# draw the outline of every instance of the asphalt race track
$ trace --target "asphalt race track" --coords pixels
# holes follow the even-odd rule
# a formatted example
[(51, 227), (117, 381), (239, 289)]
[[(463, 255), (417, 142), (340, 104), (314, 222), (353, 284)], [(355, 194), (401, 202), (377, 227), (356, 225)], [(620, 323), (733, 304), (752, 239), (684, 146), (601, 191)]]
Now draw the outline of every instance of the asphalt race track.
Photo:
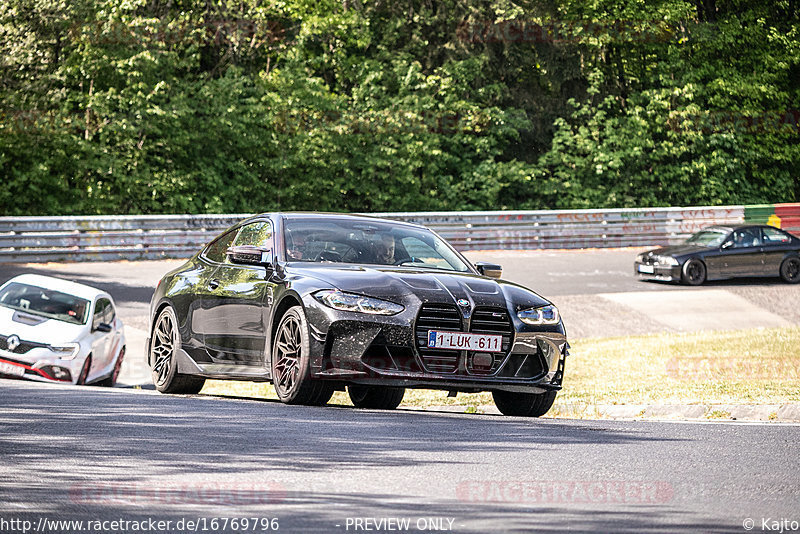
[[(527, 532), (743, 532), (751, 523), (756, 531), (800, 528), (800, 426), (791, 424), (695, 423), (530, 419), (406, 410), (390, 412), (285, 406), (277, 402), (197, 396), (165, 396), (148, 389), (75, 387), (0, 380), (0, 533), (23, 532), (133, 532), (132, 521), (172, 521), (150, 532), (268, 532), (275, 527), (284, 532), (510, 531)], [(755, 279), (715, 283), (699, 288), (638, 281), (630, 271), (635, 250), (469, 253), (471, 259), (501, 262), (508, 279), (527, 285), (558, 303), (571, 337), (800, 325), (800, 286), (789, 286), (776, 279)], [(150, 297), (159, 278), (181, 261), (0, 265), (0, 283), (23, 271), (48, 274), (95, 285), (112, 293), (126, 326), (129, 348), (121, 381), (130, 385), (149, 382), (142, 352)], [(84, 520), (82, 526), (52, 524), (52, 520)], [(248, 527), (223, 521), (248, 518)], [(97, 521), (129, 521), (124, 524), (86, 524)]]
[(745, 519), (798, 520), (800, 485), (800, 427), (780, 424), (634, 422), (547, 420), (405, 411), (392, 412), (284, 406), (277, 402), (159, 395), (153, 391), (40, 385), (0, 379), (0, 448), (3, 460), (0, 466), (0, 519), (39, 520), (123, 520), (196, 521), (200, 518), (277, 518), (280, 532), (358, 532), (356, 520), (408, 519), (411, 532), (430, 530), (433, 525), (455, 532), (517, 531), (522, 532), (741, 532)]

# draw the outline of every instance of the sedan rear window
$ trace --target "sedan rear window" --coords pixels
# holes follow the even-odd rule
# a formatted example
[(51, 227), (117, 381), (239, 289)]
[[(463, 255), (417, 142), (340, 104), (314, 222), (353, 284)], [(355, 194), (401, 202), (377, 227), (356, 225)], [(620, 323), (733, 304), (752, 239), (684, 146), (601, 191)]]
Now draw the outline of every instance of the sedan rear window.
[(0, 291), (0, 305), (9, 308), (48, 318), (75, 324), (86, 324), (91, 302), (72, 295), (35, 286), (15, 282), (8, 285)]

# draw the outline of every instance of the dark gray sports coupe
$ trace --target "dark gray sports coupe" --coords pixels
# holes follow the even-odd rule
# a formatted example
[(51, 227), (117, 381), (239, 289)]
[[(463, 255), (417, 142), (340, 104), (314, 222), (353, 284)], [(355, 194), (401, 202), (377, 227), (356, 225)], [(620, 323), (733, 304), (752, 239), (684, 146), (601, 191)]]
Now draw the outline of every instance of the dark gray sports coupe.
[(683, 244), (655, 249), (638, 255), (634, 263), (634, 271), (638, 276), (667, 281), (677, 281), (692, 285), (699, 285), (709, 280), (743, 277), (779, 276), (788, 283), (800, 283), (800, 239), (780, 229), (766, 225), (735, 225), (731, 226), (711, 226), (693, 235)]
[(151, 326), (146, 353), (157, 390), (166, 393), (197, 393), (207, 378), (264, 381), (271, 380), (280, 399), (287, 403), (323, 405), (335, 390), (347, 390), (356, 407), (392, 409), (400, 404), (406, 388), (425, 388), (459, 392), (491, 391), (498, 409), (506, 415), (541, 416), (549, 410), (561, 386), (568, 343), (556, 306), (524, 287), (500, 279), (501, 267), (481, 262), (474, 266), (435, 233), (421, 226), (367, 217), (333, 214), (277, 213), (251, 217), (224, 232), (181, 267), (167, 274), (159, 283), (151, 301)]

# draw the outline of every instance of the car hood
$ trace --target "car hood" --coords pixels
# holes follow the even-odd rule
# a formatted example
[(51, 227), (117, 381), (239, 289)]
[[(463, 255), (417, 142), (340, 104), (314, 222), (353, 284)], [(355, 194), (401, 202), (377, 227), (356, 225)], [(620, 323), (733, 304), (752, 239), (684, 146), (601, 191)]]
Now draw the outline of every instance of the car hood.
[(508, 308), (507, 302), (517, 309), (543, 306), (551, 303), (534, 292), (516, 284), (502, 280), (497, 280), (470, 273), (446, 272), (412, 268), (329, 264), (316, 264), (312, 266), (299, 266), (295, 265), (291, 270), (293, 274), (315, 278), (324, 284), (319, 288), (328, 287), (389, 300), (399, 301), (412, 294), (424, 302), (441, 303), (456, 303), (460, 299), (467, 299), (472, 306), (492, 306)]
[(675, 245), (663, 247), (651, 250), (643, 254), (646, 256), (650, 255), (673, 256), (681, 256), (709, 250), (709, 247), (686, 244), (678, 244), (680, 245)]
[(0, 306), (0, 334), (5, 336), (16, 335), (22, 340), (56, 345), (79, 340), (87, 325), (78, 325), (23, 312)]

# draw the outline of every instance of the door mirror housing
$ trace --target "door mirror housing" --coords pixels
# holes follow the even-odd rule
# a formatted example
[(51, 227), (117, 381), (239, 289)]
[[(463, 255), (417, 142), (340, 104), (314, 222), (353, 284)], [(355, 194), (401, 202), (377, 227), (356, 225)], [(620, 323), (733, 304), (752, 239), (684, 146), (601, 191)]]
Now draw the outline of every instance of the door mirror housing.
[(488, 277), (495, 278), (499, 279), (502, 275), (502, 268), (500, 265), (486, 262), (477, 262), (475, 265), (480, 274)]
[(271, 249), (266, 249), (249, 245), (242, 245), (238, 246), (233, 246), (227, 249), (226, 253), (232, 263), (236, 264), (253, 265), (257, 265), (272, 268), (274, 264), (273, 254)]
[(95, 331), (104, 333), (108, 333), (112, 331), (112, 326), (107, 323), (99, 323), (94, 329)]

